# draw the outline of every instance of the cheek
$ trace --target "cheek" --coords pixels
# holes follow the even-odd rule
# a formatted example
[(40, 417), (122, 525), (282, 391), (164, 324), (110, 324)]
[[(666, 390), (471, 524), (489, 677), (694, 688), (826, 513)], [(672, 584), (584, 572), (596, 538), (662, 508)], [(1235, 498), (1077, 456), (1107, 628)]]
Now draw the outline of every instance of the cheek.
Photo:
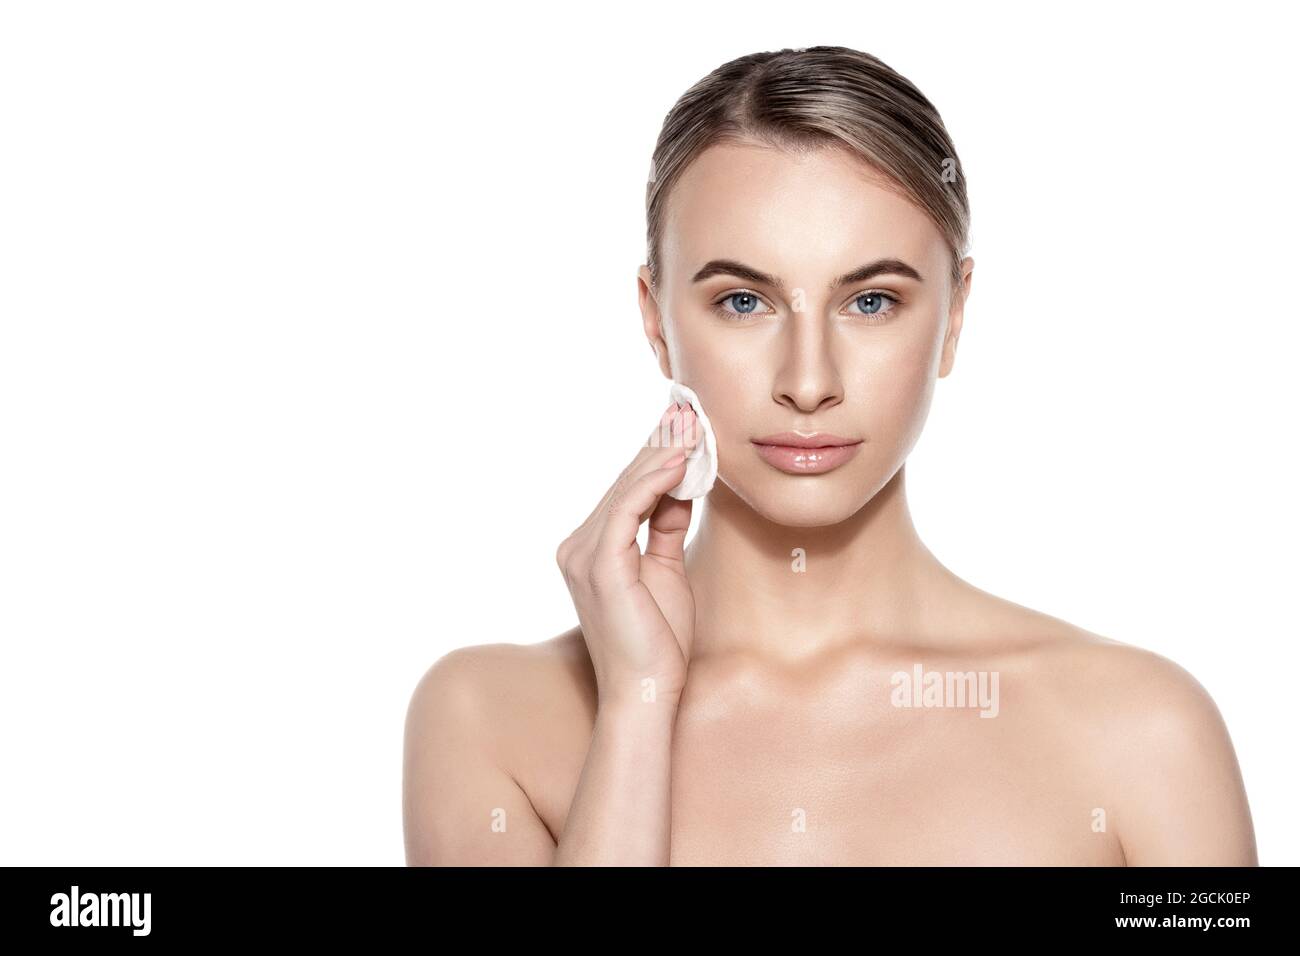
[(898, 340), (890, 348), (876, 350), (862, 356), (854, 379), (845, 383), (850, 390), (848, 399), (871, 438), (886, 444), (909, 441), (919, 429), (927, 414), (933, 392), (937, 357), (933, 341), (928, 335), (917, 335)]
[(914, 402), (928, 391), (933, 375), (933, 350), (929, 342), (918, 340), (896, 354), (887, 369), (881, 369), (879, 373), (881, 383), (888, 386), (889, 392), (897, 396), (899, 402)]
[(766, 396), (772, 385), (766, 371), (767, 365), (760, 356), (740, 347), (734, 337), (688, 328), (679, 333), (676, 349), (672, 351), (673, 372), (677, 380), (690, 386), (698, 395), (717, 432), (719, 423), (739, 418), (744, 414), (742, 406), (756, 394)]

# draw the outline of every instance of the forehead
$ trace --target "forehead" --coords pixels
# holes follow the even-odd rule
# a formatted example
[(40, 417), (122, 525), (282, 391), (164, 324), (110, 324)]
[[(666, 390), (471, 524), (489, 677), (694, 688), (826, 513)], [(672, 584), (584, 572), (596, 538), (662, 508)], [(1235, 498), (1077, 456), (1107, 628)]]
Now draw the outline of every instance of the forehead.
[(802, 153), (754, 144), (719, 144), (706, 149), (686, 169), (671, 190), (665, 217), (662, 250), (668, 281), (679, 281), (683, 274), (715, 257), (733, 258), (781, 276), (796, 285), (815, 285), (876, 258), (897, 257), (917, 267), (926, 282), (939, 279), (947, 254), (943, 236), (928, 216), (862, 160), (836, 147)]

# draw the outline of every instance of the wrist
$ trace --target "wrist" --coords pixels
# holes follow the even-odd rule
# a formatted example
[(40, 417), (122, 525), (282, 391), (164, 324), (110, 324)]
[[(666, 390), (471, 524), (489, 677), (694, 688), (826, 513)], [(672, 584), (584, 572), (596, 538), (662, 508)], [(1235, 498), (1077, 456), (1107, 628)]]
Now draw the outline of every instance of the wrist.
[(597, 709), (597, 718), (619, 722), (626, 721), (640, 722), (671, 721), (676, 713), (680, 698), (680, 694), (676, 692), (666, 693), (646, 694), (634, 692), (610, 692), (602, 691), (598, 694)]

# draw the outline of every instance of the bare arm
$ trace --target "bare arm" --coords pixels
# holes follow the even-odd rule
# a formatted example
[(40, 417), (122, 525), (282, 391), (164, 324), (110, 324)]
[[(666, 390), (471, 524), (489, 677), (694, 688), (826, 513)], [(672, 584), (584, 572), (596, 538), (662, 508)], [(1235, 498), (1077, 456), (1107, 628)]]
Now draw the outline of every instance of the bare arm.
[(667, 866), (669, 862), (670, 832), (670, 748), (677, 705), (675, 700), (649, 702), (633, 699), (599, 705), (592, 740), (555, 857), (555, 865), (644, 866)]
[[(591, 743), (558, 845), (557, 865), (663, 866), (670, 865), (670, 756), (673, 726), (685, 680), (694, 626), (694, 602), (684, 570), (684, 540), (690, 521), (691, 503), (665, 494), (681, 480), (686, 465), (679, 459), (698, 441), (692, 409), (671, 406), (659, 423), (670, 438), (661, 444), (656, 433), (632, 461), (584, 523), (557, 548), (556, 558), (574, 602), (598, 685), (597, 713)], [(637, 541), (638, 527), (649, 520), (646, 553), (641, 554)]]
[(407, 864), (412, 866), (667, 865), (669, 848), (669, 758), (676, 699), (605, 701), (598, 706), (592, 739), (558, 846), (525, 791), (496, 753), (500, 723), (489, 702), (504, 692), (488, 683), (498, 679), (480, 647), (454, 650), (429, 669), (415, 689), (407, 712), (404, 749), (403, 812)]
[(1171, 662), (1143, 688), (1150, 697), (1150, 710), (1129, 739), (1118, 744), (1126, 749), (1127, 772), (1117, 831), (1129, 866), (1258, 866), (1255, 837), (1246, 793), (1235, 752), (1225, 722), (1210, 695), (1189, 673)]
[(416, 866), (477, 866), (550, 865), (556, 843), (520, 785), (495, 757), (493, 742), (498, 724), (482, 687), (485, 669), (476, 665), (476, 648), (461, 648), (443, 657), (423, 676), (413, 693), (406, 716), (403, 773), (403, 818), (407, 865)]

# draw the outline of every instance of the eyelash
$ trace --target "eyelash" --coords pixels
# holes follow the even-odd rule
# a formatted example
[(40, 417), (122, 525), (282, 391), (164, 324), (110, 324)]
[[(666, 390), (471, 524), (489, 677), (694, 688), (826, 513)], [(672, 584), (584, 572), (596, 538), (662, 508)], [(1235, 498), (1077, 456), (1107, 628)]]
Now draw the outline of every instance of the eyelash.
[[(892, 304), (889, 308), (878, 313), (855, 313), (856, 316), (864, 320), (866, 324), (884, 324), (901, 303), (898, 297), (881, 290), (868, 289), (856, 294), (849, 302), (854, 302), (865, 296), (878, 296)], [(712, 310), (728, 321), (735, 321), (748, 317), (752, 314), (729, 311), (724, 308), (724, 303), (736, 296), (749, 295), (763, 302), (762, 297), (747, 288), (728, 292), (712, 303)]]

